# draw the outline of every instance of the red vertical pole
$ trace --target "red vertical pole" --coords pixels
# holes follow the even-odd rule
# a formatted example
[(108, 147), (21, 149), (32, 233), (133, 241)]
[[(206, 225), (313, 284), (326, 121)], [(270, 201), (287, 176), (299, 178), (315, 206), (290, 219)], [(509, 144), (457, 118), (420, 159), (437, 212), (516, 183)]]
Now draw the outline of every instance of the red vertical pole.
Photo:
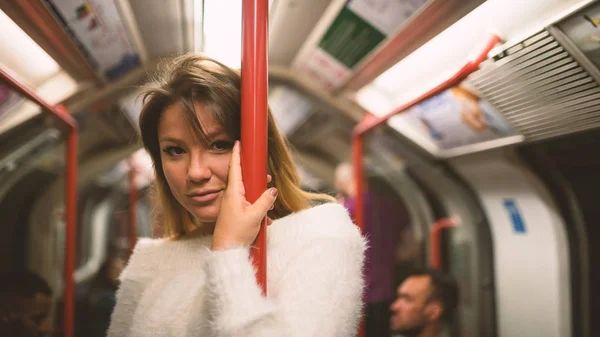
[[(364, 190), (363, 155), (363, 150), (362, 135), (358, 133), (354, 133), (352, 141), (353, 165), (354, 178), (356, 186), (355, 207), (355, 221), (362, 234), (364, 234), (364, 199), (363, 201)], [(365, 333), (365, 324), (364, 319), (361, 319), (358, 332), (357, 337), (363, 337)], [(363, 298), (366, 296), (363, 293)]]
[(430, 266), (434, 269), (441, 269), (442, 265), (441, 258), (441, 244), (440, 231), (432, 228), (430, 240), (431, 247), (430, 258)]
[(353, 166), (354, 178), (356, 186), (355, 207), (355, 221), (360, 230), (364, 235), (364, 210), (363, 201), (364, 185), (363, 160), (363, 151), (362, 136), (359, 134), (354, 134), (352, 141)]
[(76, 242), (76, 215), (76, 205), (77, 163), (77, 150), (78, 132), (76, 128), (72, 128), (69, 132), (68, 136), (66, 157), (67, 161), (66, 198), (67, 210), (66, 248), (65, 265), (65, 283), (64, 308), (65, 314), (64, 318), (65, 332), (65, 337), (74, 337), (74, 308), (75, 300), (74, 295), (75, 289), (74, 281)]
[(136, 178), (136, 171), (134, 166), (133, 161), (130, 161), (129, 182), (129, 243), (129, 249), (130, 255), (132, 254), (135, 246), (138, 234), (137, 208), (138, 198), (138, 192), (137, 187), (135, 182)]
[[(266, 189), (267, 163), (267, 107), (268, 71), (268, 0), (243, 0), (242, 7), (242, 54), (241, 85), (241, 122), (242, 170), (247, 200), (253, 204)], [(266, 219), (262, 224), (251, 254), (254, 263), (257, 267), (257, 281), (266, 296)]]

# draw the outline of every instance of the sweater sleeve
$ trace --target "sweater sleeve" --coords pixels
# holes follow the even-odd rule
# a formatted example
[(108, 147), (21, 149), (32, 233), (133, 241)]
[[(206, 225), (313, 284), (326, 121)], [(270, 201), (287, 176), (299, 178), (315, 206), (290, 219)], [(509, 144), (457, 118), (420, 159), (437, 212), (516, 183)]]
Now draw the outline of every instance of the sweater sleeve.
[(363, 238), (358, 233), (352, 238), (321, 238), (312, 241), (303, 246), (286, 266), (279, 279), (268, 282), (278, 282), (269, 287), (274, 289), (265, 299), (261, 294), (254, 275), (254, 269), (249, 258), (249, 248), (244, 248), (214, 252), (207, 262), (206, 268), (209, 293), (206, 298), (210, 314), (211, 326), (214, 336), (221, 337), (247, 336), (252, 337), (282, 336), (297, 337), (346, 337), (355, 335), (360, 317), (362, 303), (363, 281), (362, 273), (365, 245)]

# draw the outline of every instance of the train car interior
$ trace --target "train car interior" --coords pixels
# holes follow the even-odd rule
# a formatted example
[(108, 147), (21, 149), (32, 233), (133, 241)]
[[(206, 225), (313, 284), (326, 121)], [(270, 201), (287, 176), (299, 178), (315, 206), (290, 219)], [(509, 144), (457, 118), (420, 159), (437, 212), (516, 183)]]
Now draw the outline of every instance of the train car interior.
[[(460, 288), (459, 304), (447, 336), (480, 337), (590, 337), (600, 335), (600, 295), (594, 285), (600, 283), (600, 270), (593, 263), (600, 250), (594, 243), (600, 232), (593, 223), (600, 218), (600, 209), (595, 203), (600, 184), (600, 56), (600, 1), (590, 0), (268, 0), (268, 102), (279, 129), (286, 136), (305, 190), (342, 198), (336, 177), (340, 165), (360, 165), (366, 199), (361, 202), (375, 261), (386, 263), (391, 295), (413, 267), (434, 267), (454, 276)], [(138, 237), (160, 238), (163, 234), (155, 189), (153, 164), (139, 141), (139, 118), (143, 103), (139, 93), (152, 82), (156, 68), (171, 57), (186, 53), (203, 53), (236, 70), (242, 66), (242, 0), (0, 0), (0, 226), (0, 272), (26, 268), (45, 279), (52, 290), (51, 336), (105, 336), (119, 275), (126, 264)], [(67, 256), (69, 168), (76, 167), (75, 231), (73, 255)], [(64, 320), (66, 291), (73, 291), (74, 321)], [(64, 273), (69, 256), (74, 257), (73, 289), (68, 288)], [(46, 112), (50, 106), (73, 122), (71, 128)], [(383, 312), (378, 324), (388, 325), (390, 312)], [(366, 337), (401, 336), (367, 332)], [(76, 128), (75, 149), (70, 134)], [(37, 96), (46, 106), (31, 99)]]

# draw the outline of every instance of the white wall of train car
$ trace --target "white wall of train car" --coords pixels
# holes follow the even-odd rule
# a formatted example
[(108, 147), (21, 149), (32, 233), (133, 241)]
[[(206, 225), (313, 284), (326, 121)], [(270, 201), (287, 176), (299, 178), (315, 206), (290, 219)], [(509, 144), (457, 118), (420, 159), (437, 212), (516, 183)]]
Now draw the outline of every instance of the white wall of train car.
[(525, 336), (563, 337), (571, 335), (571, 308), (569, 250), (565, 225), (548, 192), (539, 180), (516, 160), (512, 160), (501, 151), (495, 151), (455, 159), (450, 162), (472, 186), (480, 199), (490, 222), (494, 250), (495, 282), (496, 293), (498, 337)]

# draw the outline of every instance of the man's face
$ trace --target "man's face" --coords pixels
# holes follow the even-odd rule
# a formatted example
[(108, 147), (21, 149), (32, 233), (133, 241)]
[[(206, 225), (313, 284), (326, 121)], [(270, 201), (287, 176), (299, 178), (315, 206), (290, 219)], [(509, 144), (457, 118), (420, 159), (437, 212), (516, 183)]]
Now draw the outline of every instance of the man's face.
[(390, 324), (392, 331), (409, 335), (416, 335), (435, 317), (432, 317), (430, 307), (432, 305), (429, 299), (431, 295), (431, 279), (427, 276), (413, 276), (408, 278), (398, 287), (397, 294), (398, 296), (396, 300), (391, 306), (392, 315), (390, 320)]

